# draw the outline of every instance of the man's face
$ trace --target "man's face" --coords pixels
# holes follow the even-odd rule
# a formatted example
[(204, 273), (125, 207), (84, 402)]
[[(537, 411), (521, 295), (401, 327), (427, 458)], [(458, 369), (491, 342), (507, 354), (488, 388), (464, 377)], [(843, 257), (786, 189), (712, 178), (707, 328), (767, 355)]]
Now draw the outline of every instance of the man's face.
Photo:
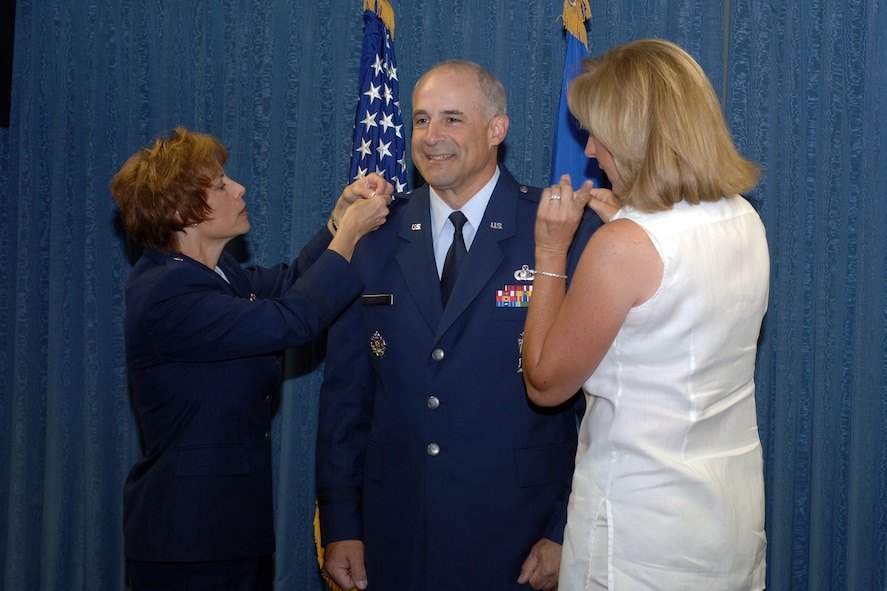
[(504, 139), (508, 124), (507, 116), (501, 115), (486, 121), (485, 105), (475, 73), (452, 68), (442, 68), (431, 72), (421, 79), (413, 93), (412, 159), (422, 176), (449, 205), (457, 209), (489, 181), (495, 169), (497, 147)]

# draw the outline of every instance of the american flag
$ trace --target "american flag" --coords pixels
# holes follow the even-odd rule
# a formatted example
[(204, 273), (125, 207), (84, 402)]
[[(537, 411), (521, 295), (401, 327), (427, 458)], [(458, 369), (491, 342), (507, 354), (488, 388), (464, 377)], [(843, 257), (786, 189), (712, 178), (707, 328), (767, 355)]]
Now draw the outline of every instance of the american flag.
[(554, 141), (551, 180), (552, 184), (559, 183), (562, 174), (569, 174), (574, 188), (578, 188), (587, 179), (592, 179), (597, 187), (606, 186), (605, 174), (600, 169), (596, 159), (589, 159), (583, 153), (588, 140), (588, 132), (582, 129), (569, 110), (567, 103), (567, 91), (570, 83), (582, 70), (582, 60), (588, 56), (586, 27), (585, 22), (591, 15), (588, 0), (565, 0), (563, 18), (566, 31), (566, 54)]
[[(355, 118), (354, 140), (349, 179), (356, 180), (376, 171), (394, 185), (398, 193), (407, 189), (406, 175), (404, 127), (400, 108), (398, 78), (393, 41), (393, 12), (386, 0), (366, 0), (364, 18), (365, 28), (363, 41), (360, 74), (360, 96)], [(384, 17), (390, 17), (389, 25), (385, 23)], [(383, 17), (377, 12), (381, 9)]]

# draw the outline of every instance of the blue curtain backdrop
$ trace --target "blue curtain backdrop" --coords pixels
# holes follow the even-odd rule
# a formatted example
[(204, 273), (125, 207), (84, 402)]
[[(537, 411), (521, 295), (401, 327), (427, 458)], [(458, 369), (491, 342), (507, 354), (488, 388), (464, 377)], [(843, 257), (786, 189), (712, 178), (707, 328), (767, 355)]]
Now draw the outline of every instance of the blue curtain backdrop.
[[(223, 0), (219, 3), (116, 0), (18, 0), (10, 128), (0, 130), (0, 499), (0, 586), (12, 590), (124, 590), (121, 523), (123, 479), (140, 446), (127, 388), (122, 332), (123, 290), (133, 251), (117, 225), (107, 183), (127, 156), (177, 123), (218, 135), (230, 149), (229, 175), (246, 185), (253, 229), (246, 242), (248, 260), (266, 264), (289, 258), (325, 219), (348, 174), (363, 24), (361, 0)], [(750, 195), (767, 227), (773, 263), (770, 308), (764, 323), (757, 374), (760, 428), (766, 461), (769, 588), (778, 591), (887, 589), (887, 205), (887, 166), (883, 154), (887, 118), (880, 100), (887, 95), (887, 12), (877, 0), (792, 2), (675, 0), (591, 1), (590, 54), (638, 37), (664, 37), (684, 45), (702, 64), (723, 100), (728, 121), (742, 152), (764, 166), (764, 182)], [(508, 90), (512, 123), (504, 159), (518, 178), (540, 186), (548, 183), (555, 116), (565, 48), (560, 1), (392, 0), (396, 15), (395, 40), (405, 121), (411, 114), (410, 90), (421, 72), (439, 60), (457, 56), (478, 61), (497, 73)], [(319, 355), (307, 349), (292, 352), (274, 423), (278, 530), (277, 587), (289, 590), (320, 590), (313, 543), (313, 461)]]

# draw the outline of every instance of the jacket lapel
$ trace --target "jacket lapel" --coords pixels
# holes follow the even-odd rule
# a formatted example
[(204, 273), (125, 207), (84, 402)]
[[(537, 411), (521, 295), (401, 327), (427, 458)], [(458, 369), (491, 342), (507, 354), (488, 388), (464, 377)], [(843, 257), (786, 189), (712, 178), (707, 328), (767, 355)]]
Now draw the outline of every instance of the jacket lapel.
[(484, 216), (461, 270), (448, 304), (436, 329), (436, 339), (441, 337), (459, 316), (478, 298), (488, 298), (487, 302), (481, 301), (481, 305), (489, 304), (491, 309), (494, 305), (496, 295), (492, 292), (488, 294), (480, 293), (487, 288), (492, 277), (506, 258), (499, 242), (514, 236), (516, 224), (515, 224), (518, 185), (506, 170), (500, 167), (500, 177), (485, 211)]
[(411, 193), (403, 215), (398, 234), (404, 243), (395, 256), (398, 265), (411, 296), (430, 329), (434, 331), (441, 317), (442, 303), (440, 292), (440, 281), (437, 275), (432, 245), (429, 194), (427, 184)]
[(229, 255), (223, 254), (219, 262), (219, 266), (225, 274), (228, 279), (228, 284), (231, 290), (236, 296), (247, 298), (252, 297), (251, 288), (247, 277), (239, 263)]

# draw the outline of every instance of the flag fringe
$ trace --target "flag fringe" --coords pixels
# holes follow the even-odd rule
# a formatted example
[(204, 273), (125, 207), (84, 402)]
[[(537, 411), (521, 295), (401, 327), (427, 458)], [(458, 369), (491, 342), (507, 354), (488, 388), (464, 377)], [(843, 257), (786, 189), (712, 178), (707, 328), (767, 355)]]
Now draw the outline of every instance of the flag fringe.
[[(363, 5), (365, 11), (369, 10), (374, 12), (378, 15), (390, 32), (392, 39), (394, 38), (395, 23), (394, 12), (393, 8), (388, 0), (364, 0)], [(587, 0), (580, 0), (587, 2)]]
[[(587, 36), (585, 24), (586, 20), (591, 17), (591, 12), (589, 0), (564, 0), (564, 6), (563, 17), (565, 29), (575, 37), (580, 40), (587, 49)], [(372, 2), (372, 0), (364, 0), (368, 2)]]

